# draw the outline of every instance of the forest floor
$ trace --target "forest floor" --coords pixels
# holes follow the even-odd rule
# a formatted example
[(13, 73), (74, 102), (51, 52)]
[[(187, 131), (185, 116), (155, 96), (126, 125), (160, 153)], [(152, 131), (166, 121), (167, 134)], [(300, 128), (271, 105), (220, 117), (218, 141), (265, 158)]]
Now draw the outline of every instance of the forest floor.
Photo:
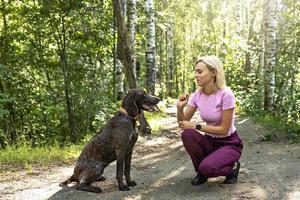
[[(241, 160), (241, 167), (238, 183), (230, 185), (222, 184), (224, 177), (209, 179), (209, 182), (199, 186), (191, 186), (190, 181), (195, 175), (190, 159), (182, 145), (180, 133), (181, 131), (178, 127), (176, 121), (176, 111), (174, 106), (170, 106), (166, 111), (168, 113), (168, 117), (159, 121), (162, 128), (160, 134), (140, 137), (134, 149), (131, 174), (132, 179), (137, 182), (138, 186), (132, 187), (130, 191), (119, 191), (115, 177), (116, 166), (115, 162), (106, 168), (104, 173), (105, 181), (92, 183), (93, 185), (101, 187), (104, 191), (99, 194), (74, 190), (74, 183), (64, 189), (57, 185), (72, 174), (74, 165), (64, 166), (33, 167), (31, 171), (22, 170), (14, 172), (7, 171), (0, 175), (0, 199), (18, 199), (22, 200), (27, 199), (48, 199), (55, 200), (62, 199), (66, 200), (85, 199), (93, 199), (116, 200), (121, 199), (128, 200), (151, 199), (155, 200), (159, 199), (163, 200), (188, 199), (210, 199), (214, 200), (227, 199), (268, 199), (272, 200), (277, 199), (300, 199), (300, 144), (290, 144), (285, 140), (279, 137), (275, 132), (255, 123), (251, 119), (237, 116), (236, 125), (239, 133), (244, 143), (244, 148)], [(274, 136), (271, 141), (264, 141), (265, 136)], [(199, 120), (197, 117), (192, 120)]]

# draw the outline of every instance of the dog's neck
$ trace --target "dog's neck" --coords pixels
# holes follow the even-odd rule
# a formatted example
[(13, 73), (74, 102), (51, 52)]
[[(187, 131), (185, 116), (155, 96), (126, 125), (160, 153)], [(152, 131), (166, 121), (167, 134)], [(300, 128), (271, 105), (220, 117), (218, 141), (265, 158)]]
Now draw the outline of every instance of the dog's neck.
[(123, 114), (129, 118), (136, 121), (139, 117), (139, 115), (133, 116), (128, 115), (128, 114), (125, 108), (121, 107), (120, 106), (119, 112)]

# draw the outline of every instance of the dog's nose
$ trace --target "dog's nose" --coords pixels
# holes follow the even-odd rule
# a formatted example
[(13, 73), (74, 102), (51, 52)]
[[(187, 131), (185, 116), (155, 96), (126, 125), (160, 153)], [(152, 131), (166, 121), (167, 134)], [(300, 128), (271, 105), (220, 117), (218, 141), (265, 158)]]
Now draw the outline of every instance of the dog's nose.
[(149, 96), (152, 100), (153, 101), (157, 101), (158, 102), (162, 100), (157, 96), (148, 94), (147, 95), (149, 99)]

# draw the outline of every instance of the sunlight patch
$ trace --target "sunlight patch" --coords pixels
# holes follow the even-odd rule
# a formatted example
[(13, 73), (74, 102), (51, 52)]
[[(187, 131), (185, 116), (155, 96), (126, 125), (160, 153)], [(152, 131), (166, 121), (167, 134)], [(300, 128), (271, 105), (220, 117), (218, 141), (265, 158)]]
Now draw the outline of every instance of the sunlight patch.
[(300, 191), (296, 191), (291, 193), (290, 192), (288, 199), (291, 200), (299, 200), (300, 198)]

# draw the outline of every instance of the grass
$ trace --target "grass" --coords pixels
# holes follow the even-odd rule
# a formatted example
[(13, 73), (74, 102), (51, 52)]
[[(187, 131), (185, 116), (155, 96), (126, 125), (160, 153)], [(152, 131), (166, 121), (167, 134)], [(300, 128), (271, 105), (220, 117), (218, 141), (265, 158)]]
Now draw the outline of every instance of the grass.
[(43, 166), (47, 166), (51, 164), (69, 164), (73, 162), (79, 155), (83, 147), (83, 143), (82, 145), (73, 145), (66, 147), (61, 148), (57, 146), (45, 147), (38, 147), (22, 146), (17, 148), (13, 147), (8, 147), (0, 152), (0, 172), (9, 170), (13, 171), (21, 168), (29, 170), (31, 169), (32, 165)]
[(298, 125), (296, 124), (288, 124), (284, 121), (281, 119), (268, 115), (264, 115), (266, 116), (253, 116), (253, 119), (257, 122), (263, 125), (269, 129), (274, 130), (271, 132), (276, 133), (278, 133), (283, 136), (287, 139), (292, 143), (296, 143), (300, 141), (300, 129)]
[(279, 131), (284, 131), (286, 128), (286, 124), (281, 121), (281, 120), (271, 116), (256, 116), (255, 115), (254, 120), (260, 123), (269, 128), (275, 129)]

